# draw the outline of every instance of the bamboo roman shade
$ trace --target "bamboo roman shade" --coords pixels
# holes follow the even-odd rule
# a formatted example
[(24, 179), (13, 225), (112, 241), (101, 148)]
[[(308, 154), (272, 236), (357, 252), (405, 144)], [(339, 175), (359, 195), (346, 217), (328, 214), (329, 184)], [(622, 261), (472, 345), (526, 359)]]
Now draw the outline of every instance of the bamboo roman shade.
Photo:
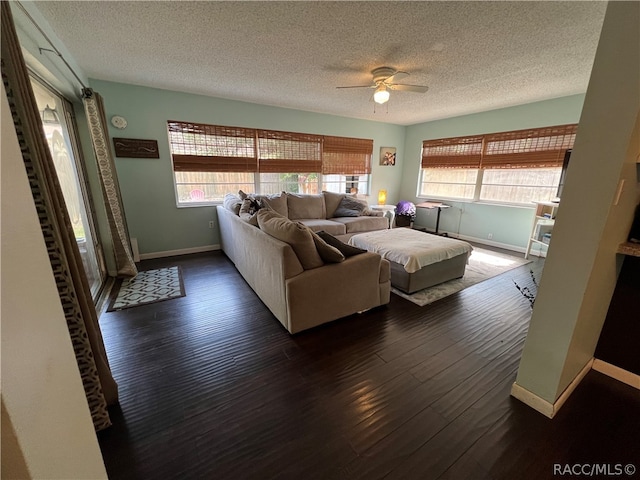
[(322, 169), (322, 137), (318, 135), (264, 130), (258, 130), (259, 172), (271, 173), (287, 172), (308, 173), (319, 173)]
[(256, 172), (258, 167), (257, 162), (257, 151), (255, 130), (239, 127), (218, 126), (186, 122), (168, 121), (168, 128), (169, 139), (175, 171), (188, 171), (195, 172), (199, 171), (224, 172)]
[(563, 162), (565, 151), (573, 147), (577, 130), (577, 124), (503, 132), (481, 135), (423, 141), (422, 168), (482, 168), (486, 169), (505, 168), (528, 168), (561, 167)]
[(322, 173), (327, 174), (362, 175), (371, 173), (371, 159), (373, 151), (373, 140), (369, 139), (362, 139), (345, 137), (325, 136), (323, 143), (323, 150)]
[(470, 136), (440, 139), (423, 141), (422, 158), (422, 168), (480, 168), (480, 164), (482, 156), (483, 136)]
[(227, 126), (221, 126), (179, 121), (168, 121), (168, 134), (173, 163), (174, 171), (197, 172), (251, 172), (274, 173), (317, 173), (350, 175), (369, 174), (371, 170), (371, 160), (373, 149), (373, 140), (344, 137), (326, 136), (311, 134)]
[(514, 131), (485, 135), (485, 148), (483, 153), (482, 168), (529, 168), (562, 167), (564, 156), (567, 149), (572, 148), (575, 140), (577, 125), (573, 124), (551, 127)]

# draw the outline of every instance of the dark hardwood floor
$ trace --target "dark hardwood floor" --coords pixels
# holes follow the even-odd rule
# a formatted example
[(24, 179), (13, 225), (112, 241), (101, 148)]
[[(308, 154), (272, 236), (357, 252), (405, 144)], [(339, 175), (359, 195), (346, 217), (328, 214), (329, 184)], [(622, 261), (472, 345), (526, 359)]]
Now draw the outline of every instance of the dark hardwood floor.
[[(113, 426), (98, 435), (110, 479), (537, 479), (554, 478), (554, 464), (633, 464), (640, 471), (640, 392), (592, 370), (552, 421), (509, 396), (516, 374), (531, 312), (528, 301), (519, 294), (512, 281), (532, 287), (529, 270), (540, 273), (542, 260), (506, 273), (422, 308), (393, 294), (389, 305), (291, 336), (267, 310), (221, 251), (142, 262), (142, 269), (181, 265), (187, 297), (102, 315), (100, 321), (111, 366), (120, 388), (120, 407), (111, 410)], [(639, 472), (622, 478), (640, 478)]]

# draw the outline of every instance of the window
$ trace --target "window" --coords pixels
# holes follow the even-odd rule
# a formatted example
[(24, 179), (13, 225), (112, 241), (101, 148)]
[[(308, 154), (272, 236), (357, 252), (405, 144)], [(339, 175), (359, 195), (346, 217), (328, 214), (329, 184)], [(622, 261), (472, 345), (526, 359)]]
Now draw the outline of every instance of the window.
[(212, 201), (221, 201), (227, 192), (240, 190), (253, 191), (255, 183), (257, 141), (254, 130), (235, 127), (228, 127), (170, 121), (168, 125), (168, 135), (172, 155), (178, 205), (208, 203)]
[(323, 141), (322, 184), (322, 190), (340, 193), (355, 193), (366, 194), (369, 190), (369, 179), (371, 171), (371, 163), (373, 148), (373, 140), (331, 136), (324, 136)]
[(260, 173), (259, 191), (263, 194), (276, 194), (284, 191), (292, 193), (296, 193), (313, 194), (318, 193), (318, 173), (303, 173), (298, 172), (294, 173)]
[(529, 203), (533, 201), (548, 201), (554, 198), (556, 194), (561, 172), (561, 167), (553, 167), (551, 168), (507, 169), (487, 169), (483, 171), (482, 182), (479, 199), (484, 201), (514, 203)]
[(552, 200), (557, 192), (565, 152), (573, 146), (578, 125), (573, 124), (552, 127), (443, 139), (423, 141), (422, 168), (418, 196), (504, 203), (526, 204), (532, 201)]
[(245, 128), (220, 126), (174, 121), (168, 121), (168, 135), (172, 156), (178, 205), (198, 205), (221, 201), (226, 193), (241, 190), (266, 194), (278, 193), (283, 191), (299, 193), (318, 193), (322, 190), (342, 192), (355, 188), (365, 194), (368, 190), (373, 144), (372, 140)]
[(450, 169), (428, 168), (423, 170), (420, 195), (436, 197), (443, 197), (455, 199), (473, 200), (475, 195), (476, 185), (479, 169)]

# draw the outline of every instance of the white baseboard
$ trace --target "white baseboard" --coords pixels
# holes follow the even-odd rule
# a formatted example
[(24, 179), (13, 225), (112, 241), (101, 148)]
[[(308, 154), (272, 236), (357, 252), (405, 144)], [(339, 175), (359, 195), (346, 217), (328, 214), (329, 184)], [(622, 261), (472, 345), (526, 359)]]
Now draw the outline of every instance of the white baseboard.
[(626, 384), (640, 390), (640, 375), (635, 374), (621, 368), (598, 359), (594, 359), (594, 362), (592, 368), (597, 371)]
[(139, 247), (138, 246), (137, 238), (133, 237), (130, 240), (132, 249), (133, 259), (136, 263), (140, 261)]
[(513, 251), (521, 253), (525, 253), (525, 248), (486, 239), (452, 233), (447, 233), (450, 237), (472, 242), (482, 244)]
[(144, 260), (167, 257), (183, 255), (196, 253), (200, 253), (210, 251), (220, 250), (220, 245), (212, 245), (182, 249), (158, 252), (147, 253), (139, 255), (140, 260)]
[(541, 413), (549, 418), (553, 418), (563, 405), (567, 399), (579, 384), (587, 373), (590, 371), (595, 359), (591, 359), (582, 369), (553, 404), (526, 389), (514, 382), (511, 391), (511, 395), (537, 411)]
[[(482, 244), (513, 251), (521, 253), (525, 253), (526, 248), (503, 243), (481, 238), (470, 236), (460, 234), (456, 232), (440, 231), (440, 233), (445, 233), (448, 237), (476, 243)], [(417, 226), (416, 228), (428, 228), (423, 226)], [(532, 251), (531, 254), (535, 254)]]

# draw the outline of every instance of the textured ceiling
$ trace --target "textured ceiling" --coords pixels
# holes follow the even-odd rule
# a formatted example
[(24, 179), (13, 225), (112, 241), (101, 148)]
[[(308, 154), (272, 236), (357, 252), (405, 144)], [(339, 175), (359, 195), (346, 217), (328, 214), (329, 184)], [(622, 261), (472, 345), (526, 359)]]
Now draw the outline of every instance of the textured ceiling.
[[(586, 92), (606, 5), (602, 2), (484, 2), (480, 1), (462, 2), (246, 2), (42, 1), (35, 4), (86, 74), (91, 78), (207, 95), (256, 103), (405, 125)], [(429, 86), (428, 93), (392, 92), (388, 105), (374, 107), (370, 89), (336, 89), (337, 86), (367, 84), (372, 81), (371, 69), (387, 65), (412, 74), (401, 82)]]

